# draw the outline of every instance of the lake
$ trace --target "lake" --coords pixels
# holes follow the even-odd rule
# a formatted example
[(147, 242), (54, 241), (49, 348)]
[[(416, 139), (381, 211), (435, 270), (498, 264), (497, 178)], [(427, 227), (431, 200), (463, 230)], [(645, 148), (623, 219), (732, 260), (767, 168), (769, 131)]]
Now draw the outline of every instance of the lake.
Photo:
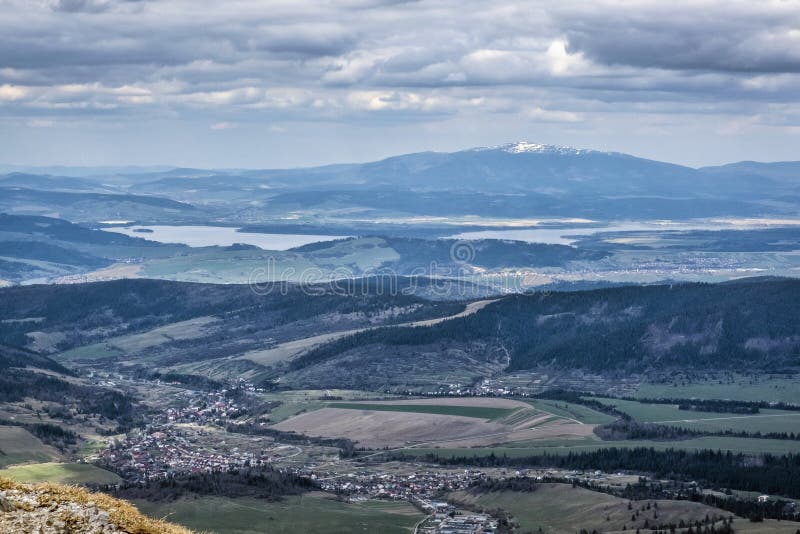
[(452, 239), (469, 240), (492, 239), (522, 241), (532, 243), (537, 243), (570, 245), (583, 237), (588, 236), (601, 232), (626, 232), (664, 230), (709, 230), (727, 228), (745, 229), (749, 226), (743, 225), (733, 226), (727, 223), (706, 221), (686, 222), (663, 221), (655, 222), (643, 222), (624, 221), (610, 223), (604, 226), (585, 226), (554, 228), (540, 228), (493, 230), (463, 232), (448, 237)]
[(340, 239), (347, 236), (296, 234), (253, 233), (238, 232), (236, 227), (206, 226), (183, 226), (156, 225), (150, 226), (107, 227), (102, 230), (163, 243), (174, 243), (183, 244), (193, 247), (220, 246), (228, 246), (239, 243), (252, 245), (267, 250), (285, 250), (312, 243)]

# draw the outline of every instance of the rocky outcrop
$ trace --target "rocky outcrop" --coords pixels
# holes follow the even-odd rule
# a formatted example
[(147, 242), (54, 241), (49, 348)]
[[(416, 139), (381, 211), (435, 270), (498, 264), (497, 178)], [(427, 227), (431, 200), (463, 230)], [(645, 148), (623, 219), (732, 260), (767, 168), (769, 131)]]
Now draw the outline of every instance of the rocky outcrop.
[(21, 484), (0, 478), (0, 532), (17, 533), (58, 534), (76, 533), (89, 534), (192, 534), (188, 529), (145, 517), (129, 503), (98, 493), (91, 493), (81, 488), (52, 484)]

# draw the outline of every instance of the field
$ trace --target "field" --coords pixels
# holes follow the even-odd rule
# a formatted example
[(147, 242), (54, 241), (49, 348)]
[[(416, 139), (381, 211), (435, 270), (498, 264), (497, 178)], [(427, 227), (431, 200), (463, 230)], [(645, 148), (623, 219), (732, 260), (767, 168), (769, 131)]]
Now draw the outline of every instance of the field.
[(0, 426), (0, 467), (4, 467), (15, 464), (20, 464), (34, 462), (47, 462), (61, 458), (57, 450), (44, 444), (38, 439), (23, 428), (12, 426)]
[(265, 400), (274, 401), (279, 401), (281, 404), (270, 412), (270, 420), (276, 423), (303, 412), (316, 410), (325, 406), (328, 401), (322, 400), (325, 396), (337, 398), (347, 401), (366, 399), (375, 399), (376, 393), (357, 390), (342, 390), (334, 389), (332, 390), (292, 390), (275, 393), (267, 393), (263, 395)]
[(0, 477), (5, 477), (20, 482), (28, 482), (32, 483), (43, 482), (50, 482), (66, 484), (109, 484), (118, 483), (122, 480), (118, 475), (90, 464), (50, 463), (21, 465), (9, 467), (0, 471)]
[(310, 494), (298, 497), (292, 495), (279, 502), (268, 502), (251, 498), (202, 497), (197, 499), (183, 498), (171, 503), (153, 503), (139, 500), (135, 503), (145, 514), (175, 522), (200, 531), (218, 534), (302, 533), (307, 534), (348, 534), (357, 532), (391, 534), (412, 533), (414, 525), (424, 516), (411, 505), (403, 502), (398, 503), (369, 501), (350, 504), (337, 501), (323, 494)]
[(54, 356), (56, 360), (70, 362), (82, 360), (99, 360), (118, 357), (124, 354), (122, 351), (106, 343), (99, 343), (78, 347), (60, 353)]
[(598, 401), (615, 406), (638, 421), (666, 424), (700, 430), (715, 431), (722, 431), (726, 430), (756, 432), (789, 432), (800, 433), (800, 412), (794, 412), (782, 410), (761, 409), (760, 413), (751, 415), (681, 410), (675, 405), (661, 404), (648, 404), (624, 400), (601, 398), (597, 398)]
[(530, 404), (540, 411), (552, 413), (557, 416), (576, 420), (582, 423), (589, 424), (605, 424), (613, 422), (616, 418), (613, 416), (599, 412), (588, 407), (577, 404), (569, 403), (563, 401), (545, 400), (525, 400)]
[(478, 406), (439, 405), (417, 404), (366, 403), (341, 403), (337, 402), (328, 404), (329, 408), (357, 410), (401, 412), (413, 413), (447, 415), (467, 417), (489, 420), (494, 420), (511, 415), (517, 409), (511, 408), (502, 408)]
[[(564, 484), (540, 484), (536, 491), (528, 493), (507, 491), (480, 493), (466, 492), (452, 493), (451, 497), (467, 505), (488, 508), (501, 508), (511, 513), (520, 526), (521, 532), (536, 531), (541, 528), (544, 533), (570, 534), (583, 529), (590, 531), (596, 530), (601, 532), (643, 529), (645, 520), (652, 524), (704, 519), (708, 514), (711, 518), (715, 515), (727, 517), (731, 514), (699, 503), (665, 500), (632, 502), (633, 510), (628, 510), (628, 500)], [(800, 523), (768, 521), (757, 526), (757, 532), (795, 532)], [(739, 518), (734, 521), (736, 532), (756, 532), (747, 528), (751, 524), (744, 519)], [(635, 512), (638, 519), (631, 520)]]
[(544, 437), (535, 441), (524, 441), (500, 446), (467, 448), (453, 444), (439, 448), (434, 448), (429, 446), (406, 449), (404, 454), (417, 455), (434, 454), (442, 458), (448, 458), (452, 456), (486, 456), (493, 454), (498, 456), (519, 457), (547, 454), (556, 455), (594, 451), (610, 447), (625, 448), (645, 447), (660, 450), (674, 449), (697, 450), (710, 449), (754, 454), (763, 453), (781, 454), (800, 453), (800, 442), (792, 440), (782, 440), (724, 437), (705, 437), (676, 441), (603, 441), (593, 436), (582, 438), (577, 437), (550, 439)]
[(349, 438), (361, 446), (371, 448), (421, 446), (445, 446), (455, 443), (462, 447), (484, 446), (542, 438), (584, 438), (592, 433), (593, 426), (538, 410), (523, 402), (496, 398), (450, 398), (444, 399), (399, 400), (376, 403), (330, 403), (325, 407), (289, 418), (278, 423), (274, 428), (316, 436)]
[(107, 339), (106, 343), (113, 348), (125, 353), (141, 351), (148, 348), (173, 341), (190, 339), (201, 337), (207, 328), (219, 320), (215, 318), (206, 316), (178, 322), (166, 325), (141, 333), (122, 336)]
[(800, 379), (782, 375), (757, 375), (751, 376), (734, 374), (719, 376), (710, 376), (705, 379), (681, 379), (677, 378), (670, 383), (662, 384), (642, 384), (634, 396), (642, 398), (683, 398), (722, 399), (748, 401), (756, 401), (800, 403)]

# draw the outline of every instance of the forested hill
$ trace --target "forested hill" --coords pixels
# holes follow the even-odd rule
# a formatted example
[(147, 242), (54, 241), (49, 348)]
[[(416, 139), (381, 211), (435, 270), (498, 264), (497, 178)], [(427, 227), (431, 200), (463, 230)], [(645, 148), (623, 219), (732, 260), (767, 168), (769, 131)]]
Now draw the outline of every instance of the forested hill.
[(405, 345), (412, 346), (447, 341), (482, 341), (504, 347), (511, 353), (510, 370), (528, 369), (543, 365), (601, 370), (623, 369), (632, 370), (675, 367), (692, 368), (763, 368), (772, 370), (800, 365), (800, 279), (750, 279), (724, 284), (692, 284), (620, 287), (574, 292), (547, 292), (508, 296), (487, 306), (476, 314), (425, 328), (386, 329), (364, 333), (315, 350), (293, 363), (296, 370), (331, 358), (363, 344)]
[(50, 370), (66, 374), (71, 373), (57, 362), (46, 356), (38, 354), (29, 350), (19, 347), (2, 344), (0, 344), (0, 371), (10, 368), (23, 368), (27, 367)]

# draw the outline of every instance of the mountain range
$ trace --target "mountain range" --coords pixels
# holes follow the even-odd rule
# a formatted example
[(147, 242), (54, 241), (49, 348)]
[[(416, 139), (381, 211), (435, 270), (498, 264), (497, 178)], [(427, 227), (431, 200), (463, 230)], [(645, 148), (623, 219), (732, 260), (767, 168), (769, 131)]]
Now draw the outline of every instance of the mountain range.
[[(0, 211), (44, 215), (59, 214), (70, 221), (91, 222), (115, 214), (138, 221), (187, 222), (211, 219), (232, 222), (266, 222), (280, 219), (288, 211), (360, 212), (364, 216), (409, 214), (414, 215), (469, 215), (503, 217), (584, 217), (604, 220), (641, 217), (681, 219), (716, 216), (796, 216), (800, 190), (800, 162), (755, 163), (743, 162), (714, 167), (694, 168), (611, 152), (518, 142), (499, 146), (469, 149), (451, 153), (425, 152), (396, 156), (373, 162), (292, 169), (249, 170), (112, 168), (104, 172), (82, 168), (58, 168), (59, 176), (26, 168), (0, 176)], [(93, 203), (94, 211), (80, 205), (82, 201)], [(57, 198), (42, 193), (59, 191)]]

